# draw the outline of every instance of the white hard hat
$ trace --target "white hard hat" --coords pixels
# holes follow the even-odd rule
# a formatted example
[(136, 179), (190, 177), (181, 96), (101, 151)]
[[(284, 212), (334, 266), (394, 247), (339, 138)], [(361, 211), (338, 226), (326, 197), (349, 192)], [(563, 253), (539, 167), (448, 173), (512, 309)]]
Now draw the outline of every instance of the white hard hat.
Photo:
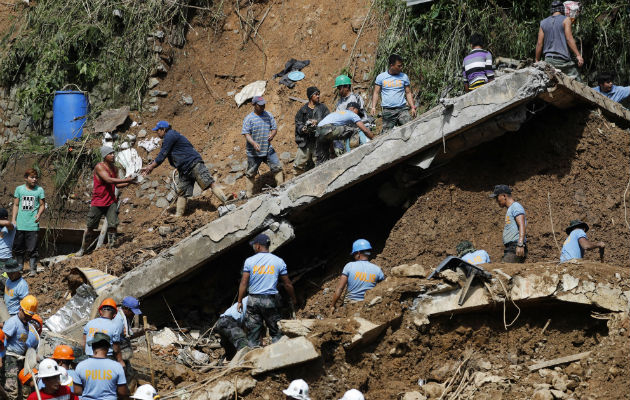
[(297, 379), (292, 381), (287, 389), (283, 390), (283, 393), (288, 396), (298, 400), (310, 400), (309, 393), (309, 389), (308, 385), (305, 381), (301, 379)]
[(64, 367), (59, 366), (59, 370), (61, 371), (60, 378), (61, 385), (66, 386), (70, 386), (73, 382), (72, 378), (69, 375), (67, 371)]
[(153, 400), (155, 399), (157, 395), (157, 391), (156, 390), (152, 385), (148, 384), (145, 384), (138, 387), (134, 394), (134, 395), (130, 397), (134, 399), (147, 400)]
[(340, 400), (365, 400), (363, 394), (359, 391), (355, 389), (349, 389)]
[(52, 359), (48, 358), (40, 362), (38, 371), (37, 376), (39, 378), (44, 378), (58, 376), (62, 374), (62, 372), (58, 364)]

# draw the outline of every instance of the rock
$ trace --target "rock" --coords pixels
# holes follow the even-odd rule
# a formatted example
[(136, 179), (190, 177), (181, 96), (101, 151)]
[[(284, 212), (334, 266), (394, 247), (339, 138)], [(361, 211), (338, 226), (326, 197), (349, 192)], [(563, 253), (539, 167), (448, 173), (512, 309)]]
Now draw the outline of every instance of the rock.
[(293, 160), (294, 158), (291, 152), (284, 152), (280, 154), (280, 158), (283, 162), (287, 162), (287, 163)]
[(401, 399), (402, 400), (426, 400), (427, 398), (426, 396), (421, 393), (417, 391), (412, 391), (414, 392), (408, 392), (404, 393)]
[(149, 107), (148, 107), (147, 111), (152, 113), (156, 113), (159, 109), (159, 106), (157, 105), (153, 105)]
[(158, 228), (158, 232), (162, 237), (167, 236), (170, 232), (171, 234), (172, 230), (170, 226), (161, 226), (159, 227)]
[(343, 43), (341, 47), (342, 51), (347, 51), (347, 47), (346, 43)]
[(412, 277), (425, 278), (427, 275), (426, 271), (424, 267), (418, 264), (408, 265), (404, 264), (399, 266), (394, 267), (391, 269), (391, 273), (393, 276), (404, 277)]
[(240, 172), (246, 170), (247, 166), (247, 160), (245, 160), (241, 162), (238, 161), (234, 161), (230, 164), (231, 168), (230, 172)]
[(145, 138), (147, 135), (147, 131), (144, 129), (142, 129), (138, 132), (137, 137), (140, 138)]
[[(253, 366), (252, 375), (256, 375), (282, 368), (289, 367), (318, 359), (319, 355), (312, 342), (305, 338), (300, 336), (292, 339), (284, 338), (277, 342), (263, 348), (259, 348), (252, 350), (243, 356), (236, 364), (237, 365), (242, 361), (244, 364)], [(231, 360), (230, 367), (234, 366)]]
[(193, 104), (193, 100), (192, 96), (188, 95), (182, 95), (182, 99), (183, 103), (187, 105), (191, 105)]
[(230, 204), (226, 205), (223, 205), (218, 207), (217, 212), (218, 210), (219, 217), (221, 217), (236, 209), (236, 205), (234, 204)]
[(477, 366), (481, 369), (485, 370), (489, 370), (492, 369), (492, 365), (489, 361), (481, 359), (477, 361)]
[(166, 199), (169, 203), (174, 200), (176, 194), (174, 190), (173, 192), (172, 190), (166, 195)]
[(564, 375), (562, 374), (558, 374), (558, 375), (554, 377), (551, 384), (554, 389), (559, 390), (563, 392), (565, 392), (567, 389), (568, 378)]
[(366, 16), (365, 14), (361, 15), (356, 15), (352, 17), (351, 22), (350, 20), (352, 30), (356, 33), (359, 31), (365, 20)]
[(176, 334), (170, 329), (167, 327), (152, 336), (152, 340), (154, 344), (165, 347), (177, 342), (178, 338)]
[(9, 120), (8, 125), (5, 123), (6, 126), (11, 127), (15, 127), (19, 125), (22, 120), (19, 114), (12, 114)]
[(141, 190), (146, 190), (150, 188), (151, 186), (151, 182), (149, 181), (147, 181), (143, 183), (140, 187)]
[(372, 299), (369, 303), (369, 305), (370, 307), (380, 303), (382, 302), (382, 297), (380, 296), (376, 296), (376, 297)]
[(418, 328), (419, 328), (423, 327), (429, 324), (430, 322), (427, 316), (423, 314), (419, 314), (414, 316), (413, 320), (413, 324)]
[(156, 101), (159, 100), (155, 97), (152, 97), (151, 98), (150, 97), (148, 101), (150, 104), (154, 104), (158, 102)]
[(159, 208), (165, 208), (169, 206), (169, 202), (163, 197), (159, 197), (156, 202), (156, 206)]
[(444, 270), (439, 273), (439, 274), (442, 279), (447, 282), (455, 284), (459, 284), (460, 282), (464, 282), (466, 277), (465, 276), (464, 272), (463, 272), (459, 270), (455, 271), (451, 270)]
[(243, 176), (243, 173), (241, 172), (234, 174), (229, 174), (224, 178), (223, 182), (228, 185), (234, 185), (239, 178)]
[(394, 357), (400, 357), (405, 355), (409, 350), (409, 346), (405, 343), (398, 343), (390, 350), (389, 354)]
[(148, 89), (152, 89), (158, 85), (159, 84), (159, 80), (157, 78), (153, 77), (149, 79), (148, 84)]
[(168, 92), (155, 89), (149, 91), (149, 96), (154, 97), (164, 97), (168, 95)]
[(536, 391), (535, 391), (532, 397), (532, 400), (554, 400), (554, 398), (550, 390), (544, 389), (540, 389)]
[(446, 363), (431, 370), (429, 374), (429, 379), (439, 382), (444, 382), (447, 378), (451, 376), (455, 366), (452, 362), (446, 362)]
[(26, 119), (22, 119), (19, 123), (18, 126), (18, 130), (20, 133), (24, 133), (26, 130), (28, 126), (28, 122)]
[(555, 399), (562, 399), (566, 398), (567, 394), (562, 391), (556, 390), (550, 390), (550, 392)]
[(436, 399), (440, 398), (440, 397), (444, 391), (444, 386), (441, 384), (434, 382), (429, 382), (422, 386), (422, 390), (424, 391), (425, 396), (429, 399)]
[(151, 187), (156, 188), (159, 186), (159, 182), (156, 180), (152, 181), (151, 182)]
[(209, 388), (206, 388), (200, 391), (196, 391), (190, 399), (193, 400), (230, 400), (234, 398), (235, 394), (235, 390), (240, 395), (245, 395), (254, 388), (256, 384), (256, 380), (250, 377), (238, 377), (236, 381), (236, 388), (234, 387), (234, 383), (230, 381), (224, 380), (219, 381)]
[(172, 380), (175, 385), (187, 379), (191, 374), (189, 369), (183, 365), (178, 363), (174, 363), (170, 368), (167, 368), (166, 373), (168, 377)]

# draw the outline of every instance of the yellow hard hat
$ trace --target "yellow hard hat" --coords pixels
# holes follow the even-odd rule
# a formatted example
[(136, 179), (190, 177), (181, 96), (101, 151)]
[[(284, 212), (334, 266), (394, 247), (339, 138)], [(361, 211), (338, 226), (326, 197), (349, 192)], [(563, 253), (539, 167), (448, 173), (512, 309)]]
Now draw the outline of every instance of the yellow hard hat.
[(23, 298), (20, 302), (20, 306), (26, 315), (32, 316), (36, 313), (38, 304), (38, 302), (35, 296), (31, 295), (27, 295), (27, 296)]

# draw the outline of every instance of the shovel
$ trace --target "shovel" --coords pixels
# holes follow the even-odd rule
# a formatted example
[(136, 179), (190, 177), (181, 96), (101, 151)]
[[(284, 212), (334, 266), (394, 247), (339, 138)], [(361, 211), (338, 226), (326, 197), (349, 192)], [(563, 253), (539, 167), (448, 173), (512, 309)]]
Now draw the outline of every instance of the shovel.
[(31, 374), (35, 389), (38, 400), (42, 400), (41, 397), (38, 386), (35, 374), (34, 375), (33, 369), (37, 363), (37, 355), (35, 349), (29, 348), (26, 353), (25, 356), (24, 368)]

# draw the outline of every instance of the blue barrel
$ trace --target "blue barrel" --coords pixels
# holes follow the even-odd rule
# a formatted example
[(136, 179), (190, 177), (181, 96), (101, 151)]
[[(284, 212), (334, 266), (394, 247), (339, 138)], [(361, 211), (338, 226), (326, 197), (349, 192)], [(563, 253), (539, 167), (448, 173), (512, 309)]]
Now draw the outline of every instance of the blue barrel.
[(54, 143), (55, 147), (63, 146), (69, 140), (77, 139), (81, 137), (89, 106), (87, 97), (85, 93), (80, 91), (56, 91), (53, 103), (53, 129)]

